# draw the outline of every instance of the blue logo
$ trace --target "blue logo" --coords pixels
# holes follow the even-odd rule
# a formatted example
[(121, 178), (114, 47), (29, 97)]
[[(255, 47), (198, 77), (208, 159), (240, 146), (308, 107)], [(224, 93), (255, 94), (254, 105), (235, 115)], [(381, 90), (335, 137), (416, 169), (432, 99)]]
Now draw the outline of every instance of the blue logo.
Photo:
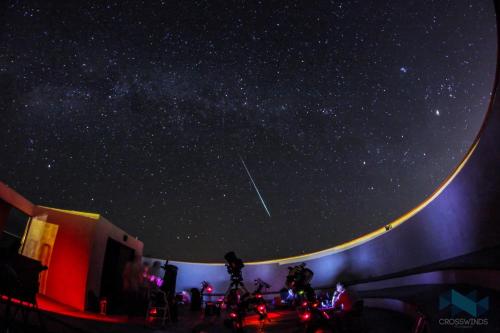
[(476, 290), (464, 295), (457, 291), (453, 289), (440, 295), (439, 300), (439, 310), (442, 310), (446, 308), (451, 307), (451, 312), (452, 316), (456, 316), (462, 312), (465, 312), (474, 317), (480, 316), (486, 313), (489, 309), (489, 296), (485, 297), (480, 300), (478, 300), (477, 294)]

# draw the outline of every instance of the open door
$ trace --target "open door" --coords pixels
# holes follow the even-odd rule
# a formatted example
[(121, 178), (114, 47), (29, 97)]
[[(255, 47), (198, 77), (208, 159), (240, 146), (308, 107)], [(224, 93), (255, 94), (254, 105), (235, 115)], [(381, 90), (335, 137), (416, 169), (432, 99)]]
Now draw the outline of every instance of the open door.
[(24, 256), (39, 261), (44, 266), (49, 267), (49, 269), (44, 271), (40, 274), (40, 283), (39, 292), (44, 295), (46, 291), (46, 284), (47, 278), (50, 273), (50, 262), (59, 226), (55, 224), (46, 222), (47, 215), (33, 217), (30, 219), (23, 235), (21, 248), (19, 252)]
[(116, 313), (120, 312), (120, 302), (122, 298), (122, 276), (126, 263), (134, 258), (136, 251), (128, 247), (113, 239), (108, 238), (107, 242), (103, 268), (101, 280), (100, 297), (104, 297), (107, 299), (108, 303), (107, 307), (108, 313)]

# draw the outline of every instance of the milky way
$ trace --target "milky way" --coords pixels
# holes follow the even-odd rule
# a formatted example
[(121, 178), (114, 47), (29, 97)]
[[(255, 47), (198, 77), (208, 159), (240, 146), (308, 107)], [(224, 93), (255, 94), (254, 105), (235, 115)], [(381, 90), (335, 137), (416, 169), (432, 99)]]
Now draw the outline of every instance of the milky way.
[[(237, 1), (119, 1), (115, 3), (15, 1), (3, 5), (0, 50), (0, 179), (37, 204), (99, 213), (145, 242), (145, 254), (179, 260), (222, 261), (223, 254), (232, 249), (245, 260), (278, 258), (327, 248), (367, 233), (395, 219), (419, 203), (439, 185), (463, 157), (477, 133), (488, 106), (496, 60), (496, 26), (492, 1), (423, 0), (419, 1)], [(239, 157), (243, 157), (261, 193), (257, 196)], [(260, 194), (272, 213), (270, 217), (263, 208)]]

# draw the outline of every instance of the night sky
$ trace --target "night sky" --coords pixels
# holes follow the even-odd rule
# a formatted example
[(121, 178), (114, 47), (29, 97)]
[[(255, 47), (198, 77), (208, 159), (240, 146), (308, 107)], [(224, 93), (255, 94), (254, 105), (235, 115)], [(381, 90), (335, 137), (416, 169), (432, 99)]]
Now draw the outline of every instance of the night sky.
[(397, 218), (429, 195), (461, 160), (478, 131), (488, 106), (496, 60), (496, 30), (493, 1), (480, 0), (356, 1), (181, 1), (55, 2), (45, 1), (13, 1), (0, 8), (0, 179), (37, 204), (98, 213), (145, 242), (145, 254), (169, 259), (222, 262), (224, 253), (232, 249), (245, 260), (278, 258), (324, 249), (365, 234)]

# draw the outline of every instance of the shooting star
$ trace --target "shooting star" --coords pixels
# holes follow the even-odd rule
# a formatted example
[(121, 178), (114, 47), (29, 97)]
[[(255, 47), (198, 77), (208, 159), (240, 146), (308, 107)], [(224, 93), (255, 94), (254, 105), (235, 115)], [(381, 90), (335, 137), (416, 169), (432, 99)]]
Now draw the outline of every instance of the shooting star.
[(270, 212), (265, 203), (263, 198), (260, 193), (247, 167), (241, 155), (239, 155), (241, 161), (243, 165), (245, 170), (248, 175), (259, 198), (265, 210), (269, 217), (271, 217), (271, 216)]

